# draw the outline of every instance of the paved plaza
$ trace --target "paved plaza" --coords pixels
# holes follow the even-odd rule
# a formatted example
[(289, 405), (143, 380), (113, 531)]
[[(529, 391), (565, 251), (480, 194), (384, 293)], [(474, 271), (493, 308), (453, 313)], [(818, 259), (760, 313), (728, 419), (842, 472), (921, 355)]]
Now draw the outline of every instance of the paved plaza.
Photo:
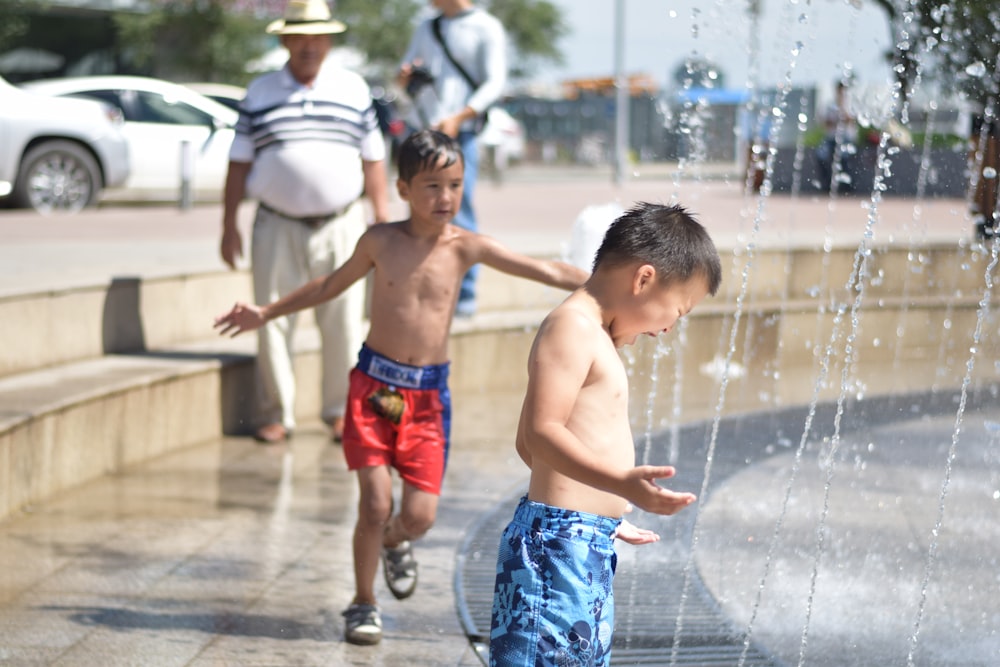
[[(453, 445), (437, 524), (417, 546), (421, 580), (415, 597), (396, 602), (378, 582), (385, 625), (384, 642), (375, 648), (346, 645), (340, 613), (353, 595), (350, 543), (358, 492), (353, 477), (319, 423), (305, 424), (286, 446), (262, 446), (247, 438), (223, 437), (73, 488), (0, 522), (0, 666), (214, 666), (341, 665), (477, 667), (483, 663), (462, 630), (454, 584), (458, 548), (486, 514), (521, 490), (528, 474), (512, 447), (519, 394), (456, 395)], [(679, 173), (674, 166), (640, 168), (619, 186), (604, 171), (552, 170), (526, 167), (513, 169), (501, 183), (483, 182), (477, 195), (483, 231), (522, 252), (552, 256), (567, 252), (576, 218), (588, 205), (679, 200), (700, 216), (724, 253), (747, 252), (747, 244), (775, 247), (856, 246), (868, 231), (875, 243), (968, 245), (972, 229), (961, 200), (883, 199), (873, 208), (869, 197), (746, 196), (733, 169)], [(183, 211), (171, 206), (123, 207), (107, 205), (72, 217), (48, 217), (0, 209), (0, 296), (73, 289), (125, 276), (142, 278), (221, 271), (217, 248), (221, 208), (211, 204)], [(888, 533), (902, 531), (885, 559), (841, 554), (833, 547), (821, 555), (844, 573), (836, 607), (817, 612), (813, 647), (827, 656), (804, 664), (863, 664), (838, 661), (837, 644), (855, 642), (844, 655), (864, 655), (864, 642), (877, 642), (881, 599), (907, 605), (920, 598), (927, 550), (954, 413), (951, 404), (931, 422), (905, 421), (919, 449), (902, 469), (880, 451), (872, 458), (864, 507), (850, 525), (835, 524), (832, 529), (890, 540)], [(1000, 503), (988, 490), (1000, 488), (996, 401), (987, 397), (969, 411), (974, 460), (955, 468), (955, 489), (923, 637), (931, 649), (915, 665), (1000, 665), (1000, 616), (992, 603), (999, 594), (996, 516)], [(732, 590), (753, 590), (766, 557), (749, 543), (767, 538), (784, 488), (777, 483), (796, 462), (786, 440), (779, 454), (734, 472), (703, 513), (701, 574), (711, 591), (725, 600), (721, 610), (742, 623), (755, 607)], [(761, 637), (793, 665), (801, 628), (798, 618), (781, 627), (783, 609), (805, 605), (812, 560), (778, 556), (759, 623)], [(806, 493), (788, 514), (787, 554), (811, 553), (816, 537), (809, 529), (824, 499)], [(874, 567), (886, 589), (862, 588), (856, 572)], [(813, 466), (801, 473), (809, 488), (822, 489), (827, 470)], [(884, 654), (905, 665), (906, 637), (896, 637)], [(853, 485), (836, 487), (832, 503), (850, 509)], [(913, 630), (910, 611), (890, 624), (896, 636)], [(890, 439), (898, 433), (885, 424), (871, 437)], [(246, 230), (253, 208), (245, 204), (240, 220)], [(636, 563), (636, 552), (626, 548), (622, 566)], [(949, 609), (956, 611), (947, 623), (938, 616)], [(928, 462), (929, 475), (912, 468)]]

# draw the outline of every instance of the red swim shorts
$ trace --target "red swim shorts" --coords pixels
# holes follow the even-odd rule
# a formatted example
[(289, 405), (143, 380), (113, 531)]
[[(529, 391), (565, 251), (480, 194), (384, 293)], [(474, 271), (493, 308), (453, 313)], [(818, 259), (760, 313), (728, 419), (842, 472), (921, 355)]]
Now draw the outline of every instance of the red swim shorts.
[(425, 492), (439, 495), (447, 458), (451, 407), (447, 384), (448, 364), (419, 367), (396, 363), (364, 346), (359, 356), (359, 363), (351, 372), (343, 439), (344, 454), (350, 471), (372, 466), (387, 465), (396, 469), (404, 481)]

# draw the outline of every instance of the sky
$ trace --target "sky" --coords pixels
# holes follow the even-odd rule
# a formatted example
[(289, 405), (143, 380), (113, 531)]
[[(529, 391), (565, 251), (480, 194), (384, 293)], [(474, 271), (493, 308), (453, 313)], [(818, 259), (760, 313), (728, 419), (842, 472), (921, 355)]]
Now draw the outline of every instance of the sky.
[[(857, 82), (879, 84), (888, 81), (890, 72), (882, 57), (890, 44), (888, 24), (882, 11), (871, 3), (859, 2), (859, 9), (845, 0), (760, 0), (758, 80), (761, 86), (773, 86), (789, 76), (794, 84), (814, 84), (831, 89), (848, 62)], [(718, 64), (725, 76), (727, 88), (745, 88), (748, 81), (751, 19), (747, 11), (748, 0), (623, 0), (625, 9), (625, 68), (628, 73), (645, 73), (661, 84), (667, 84), (675, 68), (689, 56), (697, 55)], [(614, 64), (614, 30), (617, 0), (550, 0), (562, 10), (570, 31), (559, 43), (567, 63), (561, 68), (546, 67), (539, 79), (554, 83), (569, 78), (612, 75)], [(802, 46), (798, 56), (791, 55), (798, 41)]]

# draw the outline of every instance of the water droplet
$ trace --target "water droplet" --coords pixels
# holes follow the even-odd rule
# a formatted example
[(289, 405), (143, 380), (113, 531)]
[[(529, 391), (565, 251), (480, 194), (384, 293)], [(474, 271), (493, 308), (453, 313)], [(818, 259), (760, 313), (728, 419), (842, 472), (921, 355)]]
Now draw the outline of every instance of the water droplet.
[(993, 179), (997, 178), (997, 170), (992, 167), (985, 167), (982, 171), (983, 178), (988, 179)]
[(986, 67), (981, 61), (977, 61), (971, 64), (966, 67), (965, 72), (970, 76), (974, 77), (979, 78), (983, 77), (986, 73)]

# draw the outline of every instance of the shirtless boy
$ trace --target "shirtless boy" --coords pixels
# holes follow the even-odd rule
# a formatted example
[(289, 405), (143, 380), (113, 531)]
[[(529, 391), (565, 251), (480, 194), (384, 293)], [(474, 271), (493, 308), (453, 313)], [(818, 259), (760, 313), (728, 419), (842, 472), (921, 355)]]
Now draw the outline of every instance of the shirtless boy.
[(658, 514), (673, 515), (696, 500), (693, 494), (670, 491), (655, 482), (674, 475), (672, 466), (636, 465), (627, 407), (628, 381), (617, 349), (643, 335), (655, 336), (668, 331), (708, 294), (715, 294), (721, 282), (720, 258), (705, 229), (681, 207), (641, 203), (620, 216), (608, 230), (595, 258), (593, 275), (543, 320), (528, 359), (529, 380), (518, 427), (516, 449), (531, 470), (529, 487), (500, 541), (491, 626), (490, 664), (497, 667), (575, 664), (608, 665), (613, 628), (614, 538), (638, 545), (657, 541), (658, 535), (621, 520), (630, 504)]
[[(471, 266), (481, 263), (506, 273), (566, 289), (577, 289), (587, 278), (586, 272), (563, 262), (543, 261), (512, 252), (493, 239), (451, 225), (462, 199), (464, 163), (457, 141), (437, 131), (427, 130), (412, 134), (400, 148), (398, 193), (410, 206), (409, 220), (372, 226), (359, 241), (352, 256), (331, 275), (312, 281), (273, 304), (258, 306), (239, 303), (215, 321), (217, 329), (234, 335), (257, 328), (268, 320), (330, 300), (374, 269), (369, 333), (351, 375), (343, 444), (348, 467), (358, 473), (360, 499), (353, 541), (356, 589), (353, 601), (345, 612), (345, 638), (351, 643), (374, 644), (381, 640), (381, 617), (373, 589), (381, 552), (386, 583), (396, 599), (408, 598), (416, 588), (417, 570), (410, 542), (422, 536), (434, 523), (448, 449), (450, 398), (447, 385), (449, 332), (462, 278)], [(404, 482), (398, 512), (393, 514), (393, 484), (390, 468), (395, 468)]]

